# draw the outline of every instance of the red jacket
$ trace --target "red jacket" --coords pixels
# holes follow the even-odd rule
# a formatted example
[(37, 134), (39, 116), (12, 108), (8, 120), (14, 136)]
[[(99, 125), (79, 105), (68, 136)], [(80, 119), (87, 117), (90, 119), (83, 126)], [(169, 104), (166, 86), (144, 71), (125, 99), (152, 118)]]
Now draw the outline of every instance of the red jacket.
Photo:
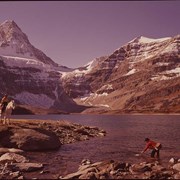
[(155, 149), (157, 143), (153, 141), (149, 140), (151, 141), (148, 141), (143, 151), (145, 152), (147, 149)]

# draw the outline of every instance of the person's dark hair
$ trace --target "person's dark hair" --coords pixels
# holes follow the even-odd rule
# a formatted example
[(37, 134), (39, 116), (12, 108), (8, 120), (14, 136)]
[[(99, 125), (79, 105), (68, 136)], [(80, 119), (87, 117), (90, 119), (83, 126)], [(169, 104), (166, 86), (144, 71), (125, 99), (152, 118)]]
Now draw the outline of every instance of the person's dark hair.
[(146, 142), (150, 140), (149, 138), (145, 138), (145, 140)]

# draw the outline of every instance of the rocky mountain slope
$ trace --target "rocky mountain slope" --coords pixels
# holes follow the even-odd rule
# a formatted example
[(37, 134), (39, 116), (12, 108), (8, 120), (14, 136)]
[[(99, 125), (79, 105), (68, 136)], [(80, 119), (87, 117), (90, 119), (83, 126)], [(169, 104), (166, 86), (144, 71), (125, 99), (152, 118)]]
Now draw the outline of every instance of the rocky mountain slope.
[(6, 21), (0, 25), (0, 79), (1, 83), (0, 90), (1, 96), (7, 92), (12, 98), (14, 98), (17, 104), (27, 105), (44, 109), (59, 109), (68, 112), (79, 111), (82, 107), (77, 105), (64, 91), (61, 82), (60, 78), (64, 72), (71, 71), (71, 69), (58, 65), (41, 51), (37, 49), (29, 42), (28, 38), (21, 30), (14, 21)]
[(157, 39), (152, 39), (141, 36), (134, 39), (116, 50), (110, 55), (96, 58), (84, 66), (73, 70), (69, 68), (59, 65), (30, 43), (26, 34), (24, 34), (14, 21), (6, 21), (0, 25), (0, 78), (1, 82), (0, 91), (0, 97), (6, 92), (15, 99), (16, 103), (22, 107), (30, 109), (34, 111), (43, 112), (51, 109), (51, 113), (56, 109), (61, 111), (70, 112), (97, 113), (129, 113), (133, 112), (142, 113), (151, 113), (155, 112), (160, 113), (180, 113), (180, 69), (180, 35), (172, 37)]
[(22, 31), (17, 25), (14, 21), (8, 20), (6, 21), (0, 25), (0, 45), (1, 49), (0, 50), (0, 54), (6, 57), (12, 56), (15, 57), (15, 56), (20, 57), (39, 60), (41, 62), (52, 65), (56, 66), (59, 64), (57, 64), (43, 53), (43, 52), (34, 47), (29, 41), (27, 35), (22, 32)]
[(109, 56), (93, 60), (92, 62), (80, 69), (66, 74), (67, 75), (62, 76), (62, 80), (66, 91), (77, 103), (92, 106), (92, 108), (85, 111), (84, 113), (105, 113), (138, 112), (151, 113), (156, 112), (161, 113), (180, 112), (180, 45), (179, 47), (180, 39), (180, 35), (173, 37), (157, 39), (152, 39), (141, 36), (134, 39), (118, 49)]

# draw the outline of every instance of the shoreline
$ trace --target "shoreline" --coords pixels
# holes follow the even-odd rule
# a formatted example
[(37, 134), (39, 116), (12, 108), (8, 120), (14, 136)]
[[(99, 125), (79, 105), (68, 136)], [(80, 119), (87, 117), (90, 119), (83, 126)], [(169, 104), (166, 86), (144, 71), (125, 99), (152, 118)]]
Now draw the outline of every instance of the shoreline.
[(55, 109), (47, 109), (37, 108), (26, 105), (18, 105), (14, 111), (13, 109), (13, 114), (16, 115), (53, 115), (51, 114), (62, 115), (79, 114), (84, 114), (89, 115), (87, 114), (101, 115), (180, 115), (180, 112), (178, 111), (167, 111), (149, 110), (148, 109), (144, 110), (115, 110), (99, 109), (87, 108), (86, 110), (74, 112), (66, 112)]
[(52, 121), (54, 120), (41, 120), (33, 119), (35, 120), (21, 119), (12, 119), (9, 125), (0, 124), (0, 163), (0, 179), (11, 179), (15, 178), (26, 179), (38, 178), (43, 179), (51, 179), (54, 175), (53, 171), (52, 173), (51, 160), (47, 155), (49, 155), (54, 159), (58, 158), (57, 154), (61, 150), (61, 146), (77, 142), (90, 140), (92, 138), (105, 136), (106, 132), (104, 130), (97, 127), (86, 126), (74, 123), (64, 120)]
[[(19, 114), (17, 115), (15, 114), (11, 116), (13, 120), (18, 120), (17, 118), (13, 118), (13, 116), (37, 116), (35, 115), (40, 116), (48, 116), (55, 115), (59, 116), (64, 115), (62, 116), (75, 115), (94, 115), (99, 116), (97, 115), (108, 116), (121, 116), (119, 115), (128, 116), (138, 116), (136, 115), (141, 116), (180, 116), (180, 113), (157, 113), (155, 114), (151, 113), (153, 114), (147, 113), (128, 113), (112, 114), (106, 114), (87, 113), (86, 114), (82, 113), (71, 113), (67, 114)], [(42, 120), (46, 121), (48, 119), (39, 119), (39, 120), (43, 121)], [(31, 120), (29, 119), (23, 119), (26, 120)], [(33, 118), (32, 120), (34, 120)], [(51, 120), (50, 118), (49, 120)]]
[(71, 113), (66, 115), (75, 115), (73, 114), (78, 115), (104, 115), (111, 116), (115, 115), (113, 116), (124, 115), (180, 115), (180, 113), (121, 113), (117, 114), (119, 113), (112, 114), (108, 113), (109, 114), (101, 113), (103, 114), (99, 113), (95, 114), (97, 113)]
[[(158, 162), (138, 162), (131, 164), (127, 162), (119, 162), (115, 160), (110, 159), (105, 161), (90, 163), (92, 162), (83, 161), (79, 166), (79, 170), (77, 165), (77, 172), (73, 171), (71, 174), (68, 167), (59, 167), (59, 164), (63, 165), (62, 164), (63, 157), (60, 156), (61, 148), (53, 150), (37, 151), (30, 151), (16, 152), (14, 153), (24, 156), (17, 158), (23, 159), (23, 157), (26, 158), (32, 163), (34, 167), (29, 167), (26, 169), (20, 169), (17, 164), (21, 164), (25, 167), (28, 166), (28, 163), (17, 163), (16, 160), (6, 160), (1, 161), (2, 156), (0, 159), (1, 163), (7, 166), (5, 170), (1, 175), (1, 179), (10, 179), (13, 177), (17, 178), (34, 179), (61, 179), (73, 176), (76, 179), (82, 177), (86, 179), (91, 177), (99, 179), (100, 178), (106, 179), (113, 178), (122, 178), (126, 179), (139, 177), (139, 179), (144, 178), (160, 177), (165, 178), (167, 177), (174, 178), (174, 176), (178, 177), (178, 173), (175, 172), (172, 168), (180, 160), (176, 160), (176, 163), (171, 164), (171, 169), (168, 170), (169, 164), (167, 163), (163, 165)], [(67, 144), (76, 143), (89, 140), (96, 137), (98, 138), (106, 136), (106, 132), (98, 127), (94, 127), (86, 126), (70, 122), (66, 120), (61, 120), (53, 121), (55, 120), (32, 119), (13, 119), (11, 124), (9, 126), (1, 125), (3, 128), (11, 130), (14, 128), (20, 129), (21, 134), (24, 129), (31, 129), (41, 131), (45, 129), (54, 133), (59, 137), (62, 146)], [(1, 156), (12, 151), (16, 151), (18, 150), (8, 148), (6, 149), (1, 149)], [(97, 168), (95, 172), (90, 170)], [(69, 149), (70, 152), (74, 149)], [(14, 158), (17, 156), (13, 154)], [(1, 172), (3, 170), (0, 166)], [(140, 173), (139, 171), (145, 171)], [(33, 143), (30, 145), (33, 146)], [(127, 166), (123, 165), (126, 164)]]
[(78, 170), (63, 177), (60, 177), (60, 179), (179, 179), (180, 177), (180, 159), (177, 159), (171, 158), (169, 162), (167, 167), (162, 166), (158, 161), (143, 162), (139, 163), (131, 164), (127, 162), (121, 162), (113, 160), (109, 160), (97, 162), (92, 163), (89, 159), (84, 159), (79, 166)]

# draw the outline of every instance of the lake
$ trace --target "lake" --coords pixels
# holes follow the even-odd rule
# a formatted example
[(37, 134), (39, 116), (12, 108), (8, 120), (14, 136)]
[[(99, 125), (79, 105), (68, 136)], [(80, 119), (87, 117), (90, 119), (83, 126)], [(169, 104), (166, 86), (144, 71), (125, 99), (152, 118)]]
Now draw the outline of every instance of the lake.
[[(147, 137), (155, 141), (161, 142), (163, 147), (160, 153), (161, 162), (164, 163), (168, 162), (171, 157), (180, 157), (180, 115), (81, 115), (76, 115), (27, 115), (13, 116), (13, 118), (26, 119), (38, 119), (67, 120), (71, 122), (89, 126), (96, 126), (104, 130), (108, 133), (105, 137), (101, 137), (93, 138), (87, 141), (78, 142), (71, 144), (63, 145), (58, 152), (53, 152), (41, 153), (41, 157), (45, 159), (46, 162), (53, 163), (54, 169), (55, 174), (58, 168), (58, 172), (62, 175), (76, 171), (79, 165), (83, 159), (89, 159), (93, 162), (107, 160), (117, 160), (125, 162), (133, 163), (142, 162), (146, 161), (149, 156), (151, 151), (147, 151), (142, 157), (136, 157), (135, 154), (141, 152), (144, 148), (145, 144), (144, 139)], [(31, 154), (32, 158), (36, 156), (38, 154)]]

